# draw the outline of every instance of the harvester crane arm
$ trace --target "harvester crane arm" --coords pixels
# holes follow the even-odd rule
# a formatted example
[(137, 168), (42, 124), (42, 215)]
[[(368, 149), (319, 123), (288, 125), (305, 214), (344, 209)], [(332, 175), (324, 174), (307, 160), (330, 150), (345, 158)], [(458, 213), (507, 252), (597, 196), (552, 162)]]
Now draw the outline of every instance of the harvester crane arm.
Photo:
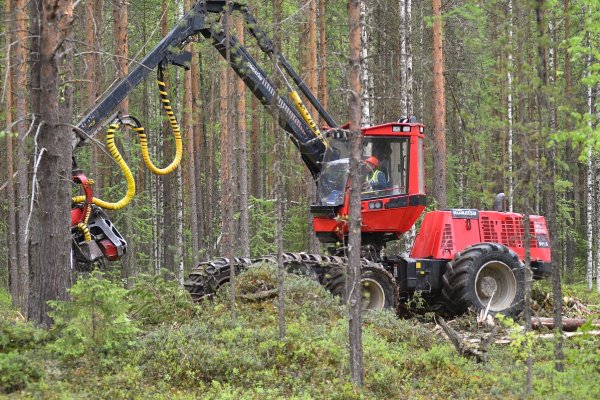
[[(243, 16), (249, 33), (256, 39), (261, 50), (271, 56), (275, 55), (273, 43), (259, 27), (245, 4), (220, 0), (202, 0), (195, 3), (192, 8), (160, 42), (129, 74), (114, 85), (106, 94), (80, 121), (74, 131), (73, 147), (77, 148), (118, 116), (114, 111), (120, 102), (152, 71), (157, 68), (164, 68), (170, 64), (187, 68), (191, 60), (191, 52), (177, 51), (195, 35), (201, 35), (210, 41), (224, 58), (229, 47), (230, 53), (230, 65), (245, 83), (252, 93), (266, 106), (271, 105), (276, 95), (275, 87), (265, 72), (233, 34), (227, 35), (223, 29), (222, 16), (227, 12), (239, 11)], [(278, 123), (289, 135), (300, 151), (304, 162), (315, 178), (320, 171), (322, 161), (328, 145), (320, 133), (301, 111), (297, 101), (292, 102), (286, 98), (277, 96), (277, 106), (279, 114)], [(277, 54), (278, 62), (288, 74), (329, 126), (336, 127), (335, 122), (282, 54)]]

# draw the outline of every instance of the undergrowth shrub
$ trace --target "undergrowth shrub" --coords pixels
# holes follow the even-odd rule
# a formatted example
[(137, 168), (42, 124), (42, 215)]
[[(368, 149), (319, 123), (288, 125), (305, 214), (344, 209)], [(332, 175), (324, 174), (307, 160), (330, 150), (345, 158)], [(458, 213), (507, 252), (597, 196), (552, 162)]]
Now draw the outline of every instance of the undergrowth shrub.
[(43, 375), (43, 369), (41, 365), (29, 355), (14, 352), (8, 353), (0, 353), (0, 393), (8, 394), (25, 388), (30, 383), (39, 380)]
[(132, 290), (130, 290), (128, 296), (130, 315), (137, 321), (144, 325), (153, 325), (164, 323), (182, 322), (190, 319), (194, 313), (195, 307), (188, 292), (179, 286), (178, 281), (165, 279), (164, 274), (154, 275), (150, 275), (142, 274), (137, 276), (135, 284)]
[(6, 353), (17, 350), (22, 351), (34, 348), (40, 345), (46, 340), (48, 336), (47, 332), (34, 326), (33, 324), (19, 321), (12, 321), (0, 320), (0, 353)]
[(94, 272), (88, 277), (79, 279), (69, 291), (72, 301), (52, 301), (48, 303), (54, 308), (50, 314), (55, 324), (52, 330), (58, 339), (49, 344), (50, 349), (67, 358), (80, 357), (85, 354), (94, 355), (117, 353), (130, 347), (134, 336), (139, 330), (127, 314), (129, 307), (126, 298), (127, 290), (104, 278), (101, 272)]

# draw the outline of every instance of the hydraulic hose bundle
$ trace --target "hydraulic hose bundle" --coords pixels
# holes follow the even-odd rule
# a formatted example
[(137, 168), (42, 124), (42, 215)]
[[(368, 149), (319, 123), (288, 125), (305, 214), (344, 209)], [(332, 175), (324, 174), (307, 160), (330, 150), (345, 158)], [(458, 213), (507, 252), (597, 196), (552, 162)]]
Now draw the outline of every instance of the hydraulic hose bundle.
[[(77, 203), (88, 202), (96, 205), (104, 209), (114, 210), (118, 210), (123, 208), (130, 203), (134, 196), (136, 189), (135, 180), (130, 169), (121, 155), (115, 143), (115, 133), (119, 130), (121, 126), (128, 126), (137, 133), (140, 141), (142, 157), (147, 168), (153, 173), (157, 175), (166, 175), (172, 172), (180, 165), (183, 152), (183, 147), (180, 128), (170, 103), (164, 79), (164, 71), (159, 66), (157, 82), (162, 105), (168, 117), (172, 129), (175, 142), (175, 155), (173, 161), (167, 166), (163, 168), (156, 167), (150, 158), (146, 134), (144, 129), (139, 120), (131, 116), (123, 117), (112, 123), (107, 131), (106, 141), (107, 149), (120, 168), (127, 182), (127, 191), (122, 199), (116, 202), (108, 202), (95, 197), (89, 198), (85, 195), (77, 196), (72, 199), (73, 203)], [(79, 230), (83, 233), (86, 241), (92, 240), (87, 225), (91, 208), (87, 207), (87, 216), (77, 225)]]

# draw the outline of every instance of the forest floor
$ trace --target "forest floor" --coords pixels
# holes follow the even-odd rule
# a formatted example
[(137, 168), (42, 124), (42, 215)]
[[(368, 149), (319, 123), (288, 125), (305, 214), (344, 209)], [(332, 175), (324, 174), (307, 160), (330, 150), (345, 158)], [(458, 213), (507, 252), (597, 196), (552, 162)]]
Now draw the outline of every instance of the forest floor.
[[(484, 363), (460, 356), (431, 314), (424, 313), (408, 318), (398, 318), (391, 312), (365, 313), (363, 335), (365, 382), (361, 389), (349, 383), (346, 309), (318, 284), (302, 277), (287, 275), (285, 305), (286, 335), (280, 340), (276, 298), (251, 302), (251, 294), (275, 288), (275, 271), (272, 266), (262, 266), (241, 274), (236, 290), (244, 296), (236, 304), (235, 314), (230, 311), (228, 293), (221, 293), (213, 300), (195, 306), (176, 284), (161, 277), (140, 277), (134, 289), (128, 291), (98, 273), (80, 281), (71, 289), (72, 303), (55, 303), (55, 327), (47, 333), (26, 323), (18, 312), (11, 308), (8, 293), (0, 290), (0, 397), (59, 399), (83, 398), (90, 399), (374, 399), (515, 399), (519, 398), (570, 399), (600, 399), (600, 337), (590, 334), (592, 327), (588, 324), (579, 329), (580, 335), (565, 339), (564, 373), (554, 371), (553, 339), (545, 332), (523, 333), (519, 321), (495, 319), (494, 323), (499, 326)], [(590, 318), (600, 314), (600, 295), (579, 286), (565, 286), (565, 315)], [(481, 327), (473, 314), (449, 321), (449, 325), (474, 345), (493, 330), (490, 326)], [(548, 283), (535, 285), (536, 312), (540, 316), (548, 315), (551, 308)], [(525, 358), (530, 354), (533, 360), (533, 392), (525, 397), (526, 377)]]

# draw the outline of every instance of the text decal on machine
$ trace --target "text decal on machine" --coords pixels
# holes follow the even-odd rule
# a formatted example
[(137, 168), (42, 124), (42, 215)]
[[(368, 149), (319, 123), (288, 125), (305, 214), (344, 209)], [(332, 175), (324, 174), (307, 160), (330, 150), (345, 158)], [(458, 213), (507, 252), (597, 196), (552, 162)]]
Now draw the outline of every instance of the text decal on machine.
[(479, 211), (475, 209), (453, 209), (451, 210), (452, 214), (452, 217), (456, 219), (478, 219), (479, 217)]

